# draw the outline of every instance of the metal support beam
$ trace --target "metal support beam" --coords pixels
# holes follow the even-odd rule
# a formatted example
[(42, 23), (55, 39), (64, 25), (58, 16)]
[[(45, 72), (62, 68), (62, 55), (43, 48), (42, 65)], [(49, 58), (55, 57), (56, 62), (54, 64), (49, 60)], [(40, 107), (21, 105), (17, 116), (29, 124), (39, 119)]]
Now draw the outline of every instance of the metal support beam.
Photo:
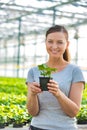
[(53, 25), (55, 25), (56, 13), (55, 7), (53, 10)]
[(78, 33), (78, 29), (76, 29), (76, 32), (74, 38), (76, 41), (76, 52), (75, 63), (78, 64), (78, 41), (79, 37)]
[(19, 24), (18, 29), (18, 48), (17, 61), (17, 77), (19, 77), (19, 72), (20, 60), (20, 46), (21, 42), (20, 44), (21, 40), (20, 38), (21, 34), (21, 18), (18, 19)]

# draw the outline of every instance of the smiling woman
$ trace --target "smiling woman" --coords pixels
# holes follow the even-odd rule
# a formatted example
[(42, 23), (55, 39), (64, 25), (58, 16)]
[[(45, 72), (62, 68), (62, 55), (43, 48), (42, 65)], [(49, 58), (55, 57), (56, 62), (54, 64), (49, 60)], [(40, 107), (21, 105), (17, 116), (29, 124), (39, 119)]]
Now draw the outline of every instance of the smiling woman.
[(52, 72), (52, 77), (47, 84), (47, 90), (49, 91), (42, 91), (39, 81), (39, 77), (41, 76), (40, 69), (39, 71), (38, 66), (33, 67), (29, 69), (27, 77), (27, 84), (28, 88), (27, 93), (27, 107), (29, 114), (31, 114), (33, 118), (32, 119), (30, 127), (31, 129), (32, 130), (36, 129), (37, 130), (58, 130), (66, 130), (68, 129), (73, 130), (77, 130), (76, 119), (75, 119), (78, 112), (79, 111), (82, 98), (82, 94), (84, 86), (84, 82), (85, 82), (83, 75), (80, 68), (77, 66), (69, 62), (69, 54), (68, 50), (69, 44), (68, 37), (68, 33), (64, 26), (58, 25), (54, 25), (47, 30), (46, 35), (45, 46), (46, 44), (46, 50), (48, 53), (48, 59), (45, 64), (49, 67), (52, 68), (56, 68), (57, 71), (53, 73)]
[[(68, 34), (67, 30), (63, 27), (61, 25), (61, 29), (60, 26), (55, 26), (55, 30), (53, 30), (53, 27), (48, 30), (46, 34), (46, 49), (49, 55), (49, 59), (51, 56), (51, 54), (56, 56), (57, 59), (56, 60), (57, 62), (58, 56), (60, 59), (60, 57), (65, 59), (65, 61), (69, 61), (70, 59), (69, 60), (70, 57), (68, 49), (69, 43), (68, 38)], [(55, 58), (54, 59), (55, 61)]]

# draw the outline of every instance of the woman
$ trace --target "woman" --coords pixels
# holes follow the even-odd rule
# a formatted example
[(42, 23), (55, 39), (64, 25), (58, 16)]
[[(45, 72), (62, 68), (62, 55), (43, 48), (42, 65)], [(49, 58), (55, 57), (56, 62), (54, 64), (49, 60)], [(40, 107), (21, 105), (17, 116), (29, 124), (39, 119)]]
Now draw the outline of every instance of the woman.
[(37, 66), (30, 69), (28, 73), (27, 82), (28, 87), (27, 102), (27, 107), (29, 114), (33, 115), (32, 116), (32, 119), (31, 124), (29, 129), (34, 130), (75, 130), (77, 129), (76, 122), (76, 116), (79, 111), (81, 103), (82, 98), (82, 94), (84, 86), (85, 81), (81, 71), (79, 67), (70, 63), (69, 60), (69, 54), (68, 50), (69, 44), (68, 37), (68, 33), (64, 26), (56, 25), (48, 29), (48, 31), (46, 33), (46, 48), (49, 55), (49, 59), (48, 60), (45, 64), (50, 67), (52, 68), (56, 68), (58, 70), (54, 73), (52, 73), (53, 80), (50, 80), (48, 84), (48, 91), (41, 91), (40, 87), (39, 80), (40, 73)]

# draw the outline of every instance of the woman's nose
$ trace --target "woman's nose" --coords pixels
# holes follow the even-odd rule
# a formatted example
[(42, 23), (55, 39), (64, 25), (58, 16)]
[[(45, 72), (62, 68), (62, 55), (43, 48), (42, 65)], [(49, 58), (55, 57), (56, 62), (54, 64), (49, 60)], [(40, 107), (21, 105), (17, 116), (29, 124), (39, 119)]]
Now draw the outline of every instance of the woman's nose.
[(57, 44), (53, 44), (53, 48), (55, 49), (59, 47), (58, 46)]

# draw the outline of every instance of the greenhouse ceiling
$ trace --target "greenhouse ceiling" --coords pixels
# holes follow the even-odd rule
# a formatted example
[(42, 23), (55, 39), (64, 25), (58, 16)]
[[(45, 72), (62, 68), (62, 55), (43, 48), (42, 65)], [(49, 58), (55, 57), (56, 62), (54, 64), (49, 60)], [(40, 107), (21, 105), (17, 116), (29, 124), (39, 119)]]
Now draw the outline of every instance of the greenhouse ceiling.
[(15, 38), (19, 36), (19, 35), (23, 36), (27, 35), (36, 34), (34, 33), (40, 34), (44, 32), (48, 27), (54, 24), (61, 24), (67, 27), (72, 28), (76, 28), (80, 26), (85, 25), (87, 24), (87, 0), (0, 0), (0, 39), (5, 39), (13, 37)]

